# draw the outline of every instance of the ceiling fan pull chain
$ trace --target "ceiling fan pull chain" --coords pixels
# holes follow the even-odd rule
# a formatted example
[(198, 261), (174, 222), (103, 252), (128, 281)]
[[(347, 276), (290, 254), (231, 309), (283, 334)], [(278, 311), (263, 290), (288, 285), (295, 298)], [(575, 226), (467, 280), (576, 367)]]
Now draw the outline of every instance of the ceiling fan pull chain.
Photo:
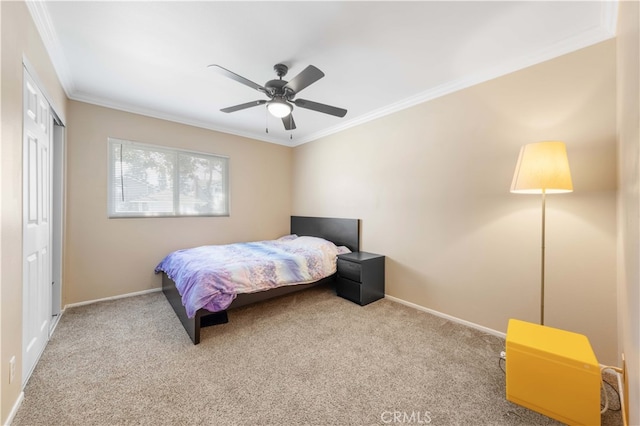
[(268, 133), (268, 110), (269, 109), (265, 108), (265, 129), (267, 135)]

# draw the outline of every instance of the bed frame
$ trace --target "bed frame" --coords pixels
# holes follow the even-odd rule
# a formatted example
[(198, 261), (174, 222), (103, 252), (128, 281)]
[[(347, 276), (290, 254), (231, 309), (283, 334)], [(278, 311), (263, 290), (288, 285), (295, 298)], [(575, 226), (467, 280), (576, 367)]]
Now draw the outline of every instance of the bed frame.
[[(225, 311), (217, 312), (211, 312), (205, 309), (199, 309), (193, 319), (188, 317), (175, 284), (164, 272), (162, 278), (162, 291), (186, 330), (194, 345), (200, 343), (200, 331), (202, 327), (229, 322), (227, 311), (239, 307), (291, 293), (304, 290), (308, 288), (335, 280), (335, 275), (313, 283), (306, 284), (285, 286), (255, 293), (239, 294)], [(300, 236), (311, 236), (320, 237), (333, 242), (338, 246), (346, 246), (352, 251), (359, 251), (360, 224), (358, 219), (328, 218), (314, 217), (292, 216), (290, 229), (292, 234)]]

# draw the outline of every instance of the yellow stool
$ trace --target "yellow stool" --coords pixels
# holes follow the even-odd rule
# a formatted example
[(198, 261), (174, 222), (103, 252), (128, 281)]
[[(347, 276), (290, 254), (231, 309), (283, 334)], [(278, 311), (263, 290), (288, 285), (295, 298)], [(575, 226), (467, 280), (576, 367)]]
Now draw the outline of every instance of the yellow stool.
[(510, 401), (570, 425), (600, 425), (600, 396), (601, 376), (598, 362), (586, 336), (562, 330), (518, 320), (509, 319), (506, 340), (506, 398)]

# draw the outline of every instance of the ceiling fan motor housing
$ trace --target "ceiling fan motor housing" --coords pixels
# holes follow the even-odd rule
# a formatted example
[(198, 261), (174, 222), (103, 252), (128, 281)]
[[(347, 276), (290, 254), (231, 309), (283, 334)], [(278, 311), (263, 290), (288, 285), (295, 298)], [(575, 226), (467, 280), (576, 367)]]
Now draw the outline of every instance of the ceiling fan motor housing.
[(291, 90), (285, 90), (284, 87), (288, 82), (284, 80), (269, 80), (265, 85), (267, 92), (270, 97), (283, 97)]
[(285, 65), (280, 63), (275, 65), (274, 64), (274, 69), (277, 75), (280, 79), (286, 75), (288, 71), (288, 67)]

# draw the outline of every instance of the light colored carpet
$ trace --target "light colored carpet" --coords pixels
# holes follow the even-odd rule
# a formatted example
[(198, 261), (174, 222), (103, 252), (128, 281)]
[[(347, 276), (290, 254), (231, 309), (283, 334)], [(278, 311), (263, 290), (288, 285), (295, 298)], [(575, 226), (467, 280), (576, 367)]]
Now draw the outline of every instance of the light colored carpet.
[[(505, 400), (505, 375), (499, 366), (498, 355), (505, 347), (502, 339), (387, 300), (361, 307), (336, 296), (330, 287), (321, 287), (231, 311), (229, 323), (203, 329), (201, 344), (193, 345), (162, 293), (158, 293), (67, 309), (25, 390), (25, 399), (12, 425), (354, 425), (403, 424), (462, 425), (554, 425), (559, 423)], [(604, 425), (620, 425), (619, 413), (609, 412), (603, 418)]]

